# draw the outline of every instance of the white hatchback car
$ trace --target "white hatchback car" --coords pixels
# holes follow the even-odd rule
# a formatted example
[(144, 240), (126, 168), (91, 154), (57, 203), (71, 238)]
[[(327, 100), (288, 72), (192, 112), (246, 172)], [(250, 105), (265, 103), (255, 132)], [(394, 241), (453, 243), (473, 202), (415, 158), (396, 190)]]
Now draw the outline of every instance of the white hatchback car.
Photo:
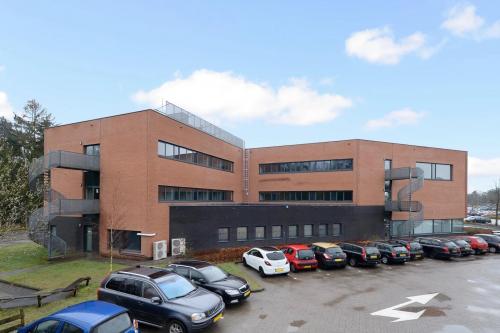
[(288, 261), (282, 252), (276, 248), (272, 247), (263, 247), (259, 248), (253, 248), (247, 252), (243, 253), (243, 265), (251, 267), (259, 271), (260, 275), (264, 277), (268, 275), (288, 274), (290, 270), (290, 266)]

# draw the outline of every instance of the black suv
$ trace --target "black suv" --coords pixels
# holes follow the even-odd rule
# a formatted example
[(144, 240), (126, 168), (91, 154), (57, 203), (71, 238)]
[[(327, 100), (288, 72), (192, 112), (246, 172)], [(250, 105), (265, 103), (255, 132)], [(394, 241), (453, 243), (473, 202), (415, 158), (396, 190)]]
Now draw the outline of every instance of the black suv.
[(425, 255), (429, 257), (434, 258), (449, 259), (453, 257), (461, 257), (460, 247), (448, 239), (444, 239), (427, 237), (422, 237), (416, 239), (422, 245)]
[(381, 259), (382, 263), (386, 264), (393, 263), (398, 263), (403, 264), (410, 259), (409, 251), (403, 245), (399, 244), (393, 244), (385, 242), (376, 242), (371, 245), (376, 247), (379, 251), (381, 255)]
[(366, 266), (375, 266), (380, 263), (381, 256), (379, 251), (376, 247), (368, 246), (364, 244), (348, 243), (340, 243), (339, 245), (347, 256), (347, 261), (350, 266), (355, 266), (359, 265)]
[(112, 273), (102, 281), (97, 294), (99, 300), (119, 305), (128, 309), (132, 317), (143, 323), (167, 328), (167, 332), (186, 333), (207, 327), (222, 318), (225, 306), (221, 297), (203, 288), (199, 288), (183, 277), (169, 270), (160, 268), (140, 266)]
[(422, 246), (419, 242), (413, 240), (401, 239), (393, 239), (388, 242), (391, 244), (399, 244), (405, 247), (409, 251), (410, 255), (410, 260), (422, 260), (424, 257), (424, 252)]
[(459, 238), (455, 238), (451, 237), (450, 240), (456, 244), (460, 249), (461, 256), (468, 256), (475, 253), (474, 252), (474, 251), (470, 245), (466, 240)]
[(490, 253), (496, 253), (500, 252), (500, 236), (495, 235), (491, 234), (475, 234), (474, 236), (480, 237), (485, 240), (488, 244)]
[(190, 280), (195, 284), (200, 286), (220, 295), (226, 304), (228, 304), (241, 301), (249, 297), (251, 292), (247, 281), (242, 278), (227, 273), (218, 267), (207, 262), (194, 260), (183, 261), (177, 262), (168, 266), (172, 270)]

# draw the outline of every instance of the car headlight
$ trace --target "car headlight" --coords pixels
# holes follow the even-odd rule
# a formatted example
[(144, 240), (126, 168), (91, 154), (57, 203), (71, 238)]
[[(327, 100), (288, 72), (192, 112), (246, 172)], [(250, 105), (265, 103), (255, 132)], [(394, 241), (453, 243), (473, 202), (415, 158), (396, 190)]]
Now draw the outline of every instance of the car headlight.
[(206, 317), (205, 313), (193, 313), (191, 316), (192, 321), (199, 321), (205, 319)]
[(225, 293), (231, 296), (235, 296), (239, 294), (239, 291), (235, 289), (227, 289), (226, 288)]

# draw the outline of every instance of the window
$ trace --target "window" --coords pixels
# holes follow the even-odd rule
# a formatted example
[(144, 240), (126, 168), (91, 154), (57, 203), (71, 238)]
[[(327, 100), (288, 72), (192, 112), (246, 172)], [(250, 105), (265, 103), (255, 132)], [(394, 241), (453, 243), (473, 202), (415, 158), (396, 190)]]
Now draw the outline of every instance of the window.
[(94, 144), (96, 145), (88, 145), (84, 146), (84, 153), (87, 155), (99, 156), (100, 154), (100, 145), (98, 144)]
[(64, 323), (63, 329), (62, 329), (61, 333), (83, 333), (83, 330), (78, 327), (73, 325), (69, 323)]
[(123, 284), (124, 288), (121, 291), (130, 295), (141, 297), (142, 297), (142, 288), (143, 284), (142, 281), (137, 280), (133, 279), (125, 279), (124, 283)]
[(318, 230), (319, 235), (320, 237), (324, 237), (328, 235), (328, 225), (326, 224), (320, 224)]
[(133, 325), (132, 324), (128, 313), (123, 313), (110, 319), (100, 324), (92, 330), (92, 333), (107, 333), (124, 332)]
[(425, 220), (421, 222), (415, 222), (414, 229), (414, 234), (429, 234), (433, 233), (433, 221), (431, 220)]
[(289, 225), (288, 228), (288, 238), (297, 238), (298, 236), (298, 226), (296, 225)]
[(143, 296), (143, 298), (150, 299), (151, 299), (154, 297), (160, 297), (154, 286), (149, 283), (144, 283)]
[(222, 190), (189, 188), (168, 186), (160, 185), (158, 188), (158, 199), (160, 202), (179, 201), (233, 201), (233, 191)]
[(272, 228), (272, 238), (274, 239), (278, 239), (282, 237), (282, 226), (280, 225), (273, 225)]
[(108, 281), (106, 285), (106, 288), (109, 289), (122, 292), (123, 290), (124, 292), (124, 287), (125, 279), (123, 278), (117, 278), (115, 277)]
[(339, 223), (334, 223), (332, 226), (332, 235), (335, 236), (340, 236), (342, 232), (342, 225)]
[(139, 252), (141, 251), (141, 237), (137, 235), (140, 231), (115, 230), (108, 229), (108, 249), (113, 243), (113, 248), (120, 251)]
[(311, 224), (305, 224), (304, 227), (304, 237), (312, 237), (313, 235), (313, 225)]
[(449, 220), (434, 220), (434, 233), (451, 233), (451, 221)]
[(162, 141), (158, 141), (158, 155), (165, 158), (178, 160), (184, 162), (198, 165), (228, 172), (233, 172), (234, 163), (230, 161), (193, 150), (166, 142)]
[(452, 220), (452, 232), (455, 233), (463, 233), (464, 231), (464, 220), (462, 219), (456, 219)]
[[(388, 180), (387, 179), (384, 183), (384, 191), (385, 201), (392, 201), (392, 181)], [(385, 171), (393, 169), (392, 168), (392, 160), (385, 160), (384, 163), (384, 169)]]
[(246, 241), (248, 239), (247, 234), (247, 227), (237, 227), (237, 237), (236, 237), (238, 241)]
[(265, 227), (263, 226), (259, 226), (255, 227), (255, 239), (257, 240), (261, 240), (265, 239)]
[(185, 277), (189, 279), (189, 268), (184, 266), (176, 266), (175, 268), (175, 272), (180, 275)]
[(273, 191), (271, 192), (259, 192), (259, 200), (262, 201), (345, 201), (349, 202), (353, 200), (353, 191)]
[(302, 162), (285, 162), (275, 163), (259, 164), (259, 174), (278, 173), (289, 173), (312, 172), (344, 171), (349, 171), (353, 170), (353, 159), (337, 159), (333, 160), (306, 161)]
[(420, 162), (416, 162), (416, 166), (424, 171), (424, 178), (428, 180), (448, 180), (448, 181), (452, 180), (452, 165), (448, 164), (426, 163)]
[(33, 332), (36, 333), (54, 333), (56, 332), (59, 325), (59, 321), (53, 320), (49, 320), (39, 323)]
[(221, 242), (225, 242), (229, 241), (229, 228), (225, 227), (218, 229), (218, 241)]

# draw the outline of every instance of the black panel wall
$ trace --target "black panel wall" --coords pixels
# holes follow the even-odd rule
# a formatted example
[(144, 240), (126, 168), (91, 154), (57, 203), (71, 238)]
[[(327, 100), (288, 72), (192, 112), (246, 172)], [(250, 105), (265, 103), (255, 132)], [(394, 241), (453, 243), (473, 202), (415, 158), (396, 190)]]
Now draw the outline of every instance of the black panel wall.
[(92, 239), (92, 248), (93, 252), (98, 252), (99, 246), (99, 219), (98, 215), (87, 215), (89, 216), (80, 217), (58, 216), (51, 220), (50, 225), (56, 226), (56, 235), (65, 241), (69, 251), (76, 252), (82, 252), (84, 248), (84, 226), (93, 226)]
[[(267, 245), (291, 243), (310, 243), (316, 241), (333, 241), (384, 238), (385, 231), (384, 222), (384, 206), (339, 206), (265, 205), (237, 205), (233, 206), (170, 206), (170, 238), (186, 238), (187, 246), (190, 250), (197, 251), (229, 247)], [(237, 226), (248, 226), (248, 241), (236, 241), (236, 230)], [(230, 227), (229, 242), (218, 242), (218, 231), (219, 227)], [(271, 239), (271, 229), (272, 225), (282, 225), (283, 235), (282, 239)], [(255, 226), (266, 226), (266, 240), (255, 240)], [(288, 225), (298, 225), (298, 238), (287, 239)], [(342, 224), (342, 231), (340, 236), (332, 236), (332, 226), (335, 222)], [(313, 237), (304, 237), (304, 224), (313, 224)], [(319, 224), (328, 224), (328, 236), (319, 237)]]

